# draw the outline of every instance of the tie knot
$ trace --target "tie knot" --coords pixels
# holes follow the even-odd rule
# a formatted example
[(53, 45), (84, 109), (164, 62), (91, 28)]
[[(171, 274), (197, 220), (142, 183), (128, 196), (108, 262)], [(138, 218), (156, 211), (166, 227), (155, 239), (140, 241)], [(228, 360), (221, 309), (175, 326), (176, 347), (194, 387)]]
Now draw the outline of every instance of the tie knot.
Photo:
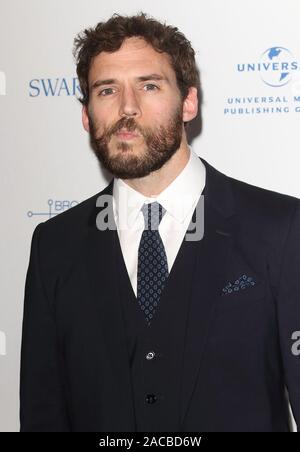
[(153, 230), (157, 230), (161, 220), (166, 211), (162, 206), (162, 205), (155, 201), (156, 202), (153, 202), (148, 204), (144, 204), (141, 209), (144, 217), (145, 225), (145, 229)]

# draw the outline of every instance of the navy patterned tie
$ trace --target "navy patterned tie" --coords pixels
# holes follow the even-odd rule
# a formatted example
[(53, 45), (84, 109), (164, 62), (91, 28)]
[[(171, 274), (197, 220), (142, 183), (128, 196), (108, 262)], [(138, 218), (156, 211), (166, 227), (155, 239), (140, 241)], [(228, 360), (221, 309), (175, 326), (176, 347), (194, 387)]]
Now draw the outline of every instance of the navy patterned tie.
[(162, 291), (169, 273), (168, 270), (167, 258), (164, 246), (158, 230), (159, 223), (166, 211), (157, 201), (149, 204), (144, 204), (141, 210), (144, 216), (145, 228), (142, 234), (138, 251), (137, 289), (137, 299), (140, 306), (145, 315), (149, 327), (157, 308)]

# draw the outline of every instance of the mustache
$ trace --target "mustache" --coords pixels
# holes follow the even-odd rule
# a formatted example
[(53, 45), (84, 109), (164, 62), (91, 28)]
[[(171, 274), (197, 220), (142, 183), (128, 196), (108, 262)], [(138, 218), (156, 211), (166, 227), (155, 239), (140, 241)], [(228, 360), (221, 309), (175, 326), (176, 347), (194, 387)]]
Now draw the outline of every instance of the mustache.
[(134, 118), (122, 118), (111, 128), (108, 131), (107, 135), (109, 138), (116, 133), (117, 133), (122, 130), (120, 129), (125, 129), (129, 131), (130, 132), (140, 132), (143, 136), (143, 130), (139, 127)]

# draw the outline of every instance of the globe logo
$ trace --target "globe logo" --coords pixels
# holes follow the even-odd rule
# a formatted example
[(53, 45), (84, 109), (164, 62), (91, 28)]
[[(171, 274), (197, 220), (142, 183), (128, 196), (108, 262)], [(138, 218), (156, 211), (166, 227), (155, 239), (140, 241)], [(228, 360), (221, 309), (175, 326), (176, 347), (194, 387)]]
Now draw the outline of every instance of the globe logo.
[(259, 65), (260, 69), (260, 74), (263, 82), (272, 87), (281, 87), (287, 85), (291, 81), (294, 71), (298, 69), (298, 64), (291, 52), (287, 49), (283, 47), (273, 47), (268, 49), (262, 54)]

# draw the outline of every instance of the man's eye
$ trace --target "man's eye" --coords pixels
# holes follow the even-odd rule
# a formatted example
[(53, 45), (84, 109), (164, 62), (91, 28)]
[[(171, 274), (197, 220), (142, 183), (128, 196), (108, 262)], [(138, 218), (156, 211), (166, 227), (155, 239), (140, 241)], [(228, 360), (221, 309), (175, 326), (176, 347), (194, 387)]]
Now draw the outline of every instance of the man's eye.
[(160, 88), (157, 88), (159, 87), (153, 84), (148, 84), (144, 86), (145, 88), (150, 87), (150, 89), (146, 89), (146, 91), (153, 91)]
[(112, 90), (112, 88), (107, 88), (102, 90), (101, 90), (98, 95), (101, 96), (105, 96), (109, 94), (111, 94)]

